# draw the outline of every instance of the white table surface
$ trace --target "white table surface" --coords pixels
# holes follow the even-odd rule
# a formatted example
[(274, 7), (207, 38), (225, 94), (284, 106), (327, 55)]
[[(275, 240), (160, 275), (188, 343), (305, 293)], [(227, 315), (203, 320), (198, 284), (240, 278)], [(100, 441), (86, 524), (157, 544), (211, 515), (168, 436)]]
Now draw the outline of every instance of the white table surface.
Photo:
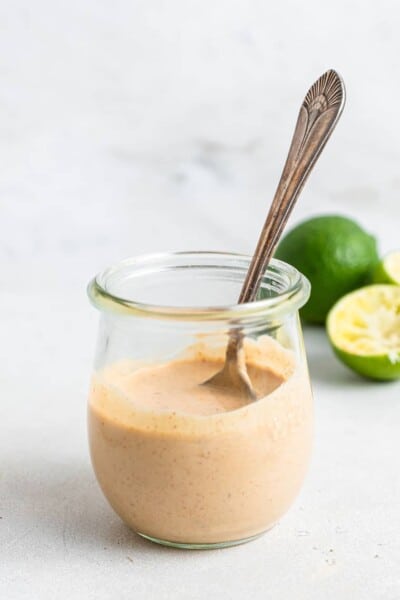
[(400, 596), (400, 488), (399, 467), (400, 384), (367, 383), (346, 370), (333, 356), (322, 329), (306, 329), (306, 342), (315, 394), (316, 432), (313, 462), (302, 493), (286, 517), (271, 532), (248, 545), (219, 551), (189, 552), (166, 549), (144, 542), (127, 529), (102, 498), (90, 466), (86, 438), (85, 406), (98, 317), (85, 298), (85, 284), (98, 269), (125, 256), (149, 251), (202, 248), (251, 252), (278, 177), (300, 101), (308, 85), (330, 65), (341, 71), (348, 86), (348, 103), (343, 119), (306, 187), (291, 222), (322, 212), (349, 213), (378, 236), (382, 253), (399, 245), (400, 181), (398, 56), (400, 44), (396, 23), (396, 2), (365, 3), (341, 0), (323, 10), (320, 2), (215, 2), (177, 1), (54, 2), (21, 0), (0, 5), (0, 159), (1, 256), (0, 299), (1, 362), (0, 475), (0, 597), (8, 600), (143, 599), (341, 599), (398, 600)]

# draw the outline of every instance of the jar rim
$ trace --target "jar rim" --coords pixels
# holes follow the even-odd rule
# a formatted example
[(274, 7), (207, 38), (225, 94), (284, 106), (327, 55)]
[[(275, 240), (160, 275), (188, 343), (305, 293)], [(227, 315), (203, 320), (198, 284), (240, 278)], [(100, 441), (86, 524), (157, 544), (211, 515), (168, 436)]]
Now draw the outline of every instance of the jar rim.
[(215, 251), (182, 251), (180, 252), (150, 253), (127, 258), (106, 268), (95, 276), (88, 285), (87, 292), (91, 303), (100, 310), (117, 314), (181, 321), (232, 321), (236, 320), (240, 321), (258, 318), (275, 318), (299, 309), (307, 302), (310, 294), (310, 284), (306, 277), (291, 265), (275, 258), (271, 259), (268, 268), (263, 276), (261, 286), (273, 273), (284, 275), (289, 282), (285, 289), (274, 296), (240, 304), (209, 306), (177, 306), (161, 305), (140, 302), (113, 294), (107, 287), (107, 280), (112, 275), (124, 269), (138, 269), (154, 264), (173, 259), (213, 259), (218, 260), (220, 265), (223, 259), (241, 261), (246, 268), (250, 263), (252, 257), (238, 253)]

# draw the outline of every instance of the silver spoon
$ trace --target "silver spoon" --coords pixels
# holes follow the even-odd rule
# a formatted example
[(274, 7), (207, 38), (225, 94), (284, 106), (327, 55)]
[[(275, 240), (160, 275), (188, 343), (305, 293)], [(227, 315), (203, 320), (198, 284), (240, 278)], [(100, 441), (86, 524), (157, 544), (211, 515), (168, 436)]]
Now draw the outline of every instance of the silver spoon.
[[(284, 168), (253, 257), (240, 293), (238, 303), (250, 302), (255, 299), (262, 279), (284, 228), (302, 188), (317, 159), (330, 136), (342, 112), (345, 101), (345, 88), (341, 77), (333, 70), (328, 70), (309, 89), (301, 106), (292, 141)], [(231, 388), (233, 393), (241, 393), (250, 400), (256, 400), (256, 395), (247, 372), (243, 346), (243, 334), (240, 330), (232, 329), (229, 334), (229, 339), (223, 368), (203, 384), (227, 388)]]

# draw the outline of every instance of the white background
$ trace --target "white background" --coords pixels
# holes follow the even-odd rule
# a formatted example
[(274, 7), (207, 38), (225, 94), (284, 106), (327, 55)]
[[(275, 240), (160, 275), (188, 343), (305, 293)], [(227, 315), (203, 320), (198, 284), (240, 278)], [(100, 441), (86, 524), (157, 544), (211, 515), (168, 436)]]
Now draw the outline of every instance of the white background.
[(96, 332), (96, 316), (85, 298), (85, 284), (96, 271), (125, 256), (155, 250), (212, 249), (252, 252), (279, 176), (301, 100), (310, 84), (327, 68), (337, 68), (347, 84), (348, 100), (344, 115), (305, 189), (290, 223), (326, 211), (351, 215), (378, 237), (382, 253), (399, 245), (400, 193), (400, 45), (398, 3), (394, 0), (317, 2), (234, 0), (207, 1), (95, 0), (65, 2), (4, 0), (0, 4), (0, 333), (1, 337), (0, 506), (0, 595), (6, 599), (213, 598), (335, 599), (348, 597), (393, 600), (400, 598), (399, 561), (400, 492), (399, 463), (400, 386), (363, 383), (334, 360), (321, 330), (307, 329), (306, 338), (316, 398), (316, 439), (313, 465), (300, 499), (278, 527), (254, 543), (225, 551), (185, 553), (158, 548), (139, 540), (113, 515), (98, 490), (88, 461), (85, 427), (85, 402)]

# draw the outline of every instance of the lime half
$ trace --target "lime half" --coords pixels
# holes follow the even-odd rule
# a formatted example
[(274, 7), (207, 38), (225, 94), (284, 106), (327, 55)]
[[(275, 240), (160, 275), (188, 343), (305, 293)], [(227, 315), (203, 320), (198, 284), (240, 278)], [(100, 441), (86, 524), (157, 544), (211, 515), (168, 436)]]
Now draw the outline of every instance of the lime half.
[(378, 380), (391, 380), (400, 378), (400, 286), (386, 284), (366, 286), (345, 296), (336, 303), (329, 313), (327, 321), (327, 333), (334, 350), (341, 361), (356, 372), (366, 377)]
[(400, 251), (395, 251), (385, 256), (381, 262), (377, 266), (373, 274), (373, 281), (376, 283), (385, 283), (396, 284), (400, 285)]

